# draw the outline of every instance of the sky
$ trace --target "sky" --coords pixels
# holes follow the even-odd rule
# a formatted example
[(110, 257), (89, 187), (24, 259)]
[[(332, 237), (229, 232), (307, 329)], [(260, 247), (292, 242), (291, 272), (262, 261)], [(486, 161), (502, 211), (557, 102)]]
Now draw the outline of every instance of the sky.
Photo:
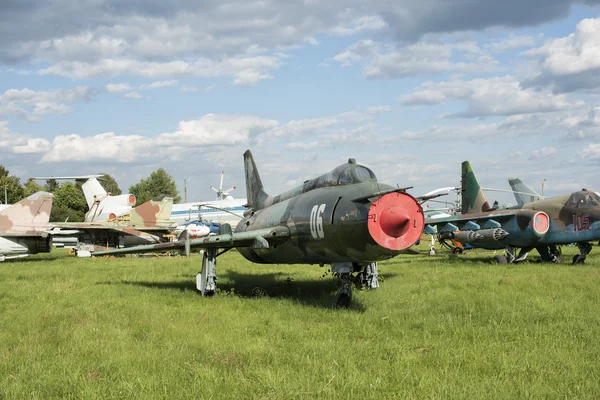
[[(266, 189), (274, 195), (326, 172), (351, 158), (372, 168), (380, 182), (407, 187), (416, 195), (460, 183), (460, 162), (469, 160), (482, 186), (509, 190), (506, 178), (518, 176), (540, 193), (543, 182), (546, 196), (564, 194), (584, 187), (599, 190), (600, 138), (600, 0), (469, 1), (465, 0), (326, 0), (162, 1), (152, 0), (3, 0), (0, 4), (0, 163), (23, 180), (35, 176), (110, 173), (124, 191), (162, 166), (173, 176), (183, 197), (184, 179), (188, 178), (188, 201), (212, 200), (215, 196), (208, 186), (218, 185), (221, 171), (225, 172), (224, 187), (236, 186), (233, 197), (245, 197), (242, 153), (251, 148)], [(515, 203), (509, 195), (490, 193), (487, 198)]]

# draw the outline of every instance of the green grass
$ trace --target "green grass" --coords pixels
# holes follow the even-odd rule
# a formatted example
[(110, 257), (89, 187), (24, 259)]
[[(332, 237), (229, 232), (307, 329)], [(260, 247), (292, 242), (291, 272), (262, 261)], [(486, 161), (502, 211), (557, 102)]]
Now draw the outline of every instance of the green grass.
[[(331, 309), (336, 282), (318, 266), (254, 265), (232, 251), (218, 259), (220, 295), (204, 299), (194, 289), (201, 258), (160, 258), (78, 259), (61, 252), (0, 264), (0, 398), (19, 399), (83, 398), (87, 399), (126, 398), (262, 398), (266, 399), (309, 398), (600, 398), (600, 251), (596, 247), (584, 266), (531, 263), (503, 266), (489, 264), (490, 252), (475, 252), (453, 259), (446, 253), (435, 256), (401, 256), (379, 265), (384, 278), (378, 291), (354, 291), (354, 303), (349, 310)], [(564, 248), (569, 260), (577, 249)], [(257, 287), (267, 295), (256, 298)]]

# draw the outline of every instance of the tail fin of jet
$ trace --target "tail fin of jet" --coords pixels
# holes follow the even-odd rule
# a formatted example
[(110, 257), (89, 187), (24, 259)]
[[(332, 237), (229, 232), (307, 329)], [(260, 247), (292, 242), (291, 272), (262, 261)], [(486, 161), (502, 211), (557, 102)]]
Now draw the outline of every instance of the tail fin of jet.
[(521, 206), (526, 203), (532, 202), (538, 200), (543, 197), (537, 193), (526, 184), (522, 182), (520, 178), (509, 178), (508, 181), (514, 194), (516, 200), (518, 205)]
[(108, 194), (97, 179), (104, 175), (84, 175), (82, 176), (75, 176), (53, 177), (43, 177), (29, 178), (35, 180), (47, 180), (51, 179), (58, 180), (68, 180), (85, 181), (82, 186), (82, 189), (84, 193), (88, 207), (91, 208), (95, 200), (104, 198)]
[(47, 228), (49, 221), (52, 205), (52, 194), (45, 192), (38, 192), (0, 211), (0, 232), (7, 233), (20, 232), (25, 233), (30, 231), (34, 231)]
[(246, 187), (248, 206), (250, 209), (257, 210), (263, 208), (266, 200), (269, 196), (264, 189), (263, 184), (257, 169), (254, 159), (250, 150), (247, 150), (244, 154), (244, 161), (246, 180)]
[(173, 223), (170, 220), (173, 203), (173, 198), (171, 197), (162, 196), (148, 201), (132, 209), (130, 216), (130, 224), (136, 227), (154, 227), (169, 226)]
[(468, 161), (464, 161), (462, 164), (461, 185), (461, 213), (465, 214), (482, 212), (491, 210), (491, 208)]

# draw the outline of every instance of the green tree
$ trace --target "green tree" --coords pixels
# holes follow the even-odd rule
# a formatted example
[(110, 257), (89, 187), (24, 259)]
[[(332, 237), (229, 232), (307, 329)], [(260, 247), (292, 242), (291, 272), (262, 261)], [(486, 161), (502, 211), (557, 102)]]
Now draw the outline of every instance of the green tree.
[(20, 178), (15, 176), (11, 176), (8, 171), (4, 166), (0, 166), (0, 202), (4, 203), (5, 201), (9, 204), (13, 204), (21, 200), (25, 197), (24, 194), (24, 190), (20, 182)]
[(87, 204), (84, 196), (81, 190), (74, 184), (70, 182), (66, 182), (54, 192), (53, 208), (51, 214), (50, 221), (55, 222), (62, 222), (68, 219), (71, 222), (80, 222), (84, 220), (85, 216), (85, 212), (87, 208)]
[(136, 204), (140, 205), (147, 201), (152, 199), (161, 195), (166, 195), (174, 198), (174, 203), (179, 203), (181, 200), (174, 179), (162, 168), (159, 169), (151, 173), (149, 177), (140, 181), (140, 182), (134, 185), (130, 186), (129, 191), (130, 193), (135, 195), (137, 200)]
[(122, 194), (122, 190), (120, 189), (118, 184), (115, 179), (111, 176), (103, 173), (103, 177), (102, 177), (98, 179), (105, 190), (113, 196), (121, 195)]
[(40, 185), (34, 180), (28, 180), (24, 186), (24, 197), (27, 197), (35, 193), (40, 191), (44, 191), (44, 187)]
[(44, 188), (44, 190), (48, 192), (53, 193), (58, 190), (60, 186), (58, 182), (54, 179), (47, 179)]

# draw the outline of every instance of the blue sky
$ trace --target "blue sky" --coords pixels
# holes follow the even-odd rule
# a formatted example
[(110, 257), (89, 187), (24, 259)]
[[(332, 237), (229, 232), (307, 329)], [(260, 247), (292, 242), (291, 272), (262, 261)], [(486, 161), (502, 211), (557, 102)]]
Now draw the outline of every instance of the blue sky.
[[(244, 197), (242, 153), (251, 148), (268, 191), (274, 194), (329, 170), (352, 156), (371, 167), (382, 182), (414, 187), (415, 195), (459, 182), (460, 163), (467, 158), (484, 186), (508, 189), (506, 177), (519, 176), (538, 191), (544, 178), (546, 194), (560, 194), (585, 187), (600, 189), (596, 172), (600, 158), (600, 0), (468, 1), (429, 0), (367, 1), (191, 1), (87, 0), (75, 3), (64, 0), (43, 2), (7, 1), (0, 6), (0, 162), (20, 177), (110, 172), (124, 190), (162, 166), (174, 177), (183, 193), (183, 178), (192, 177), (188, 185), (188, 200), (213, 199), (209, 186), (218, 184), (219, 173), (225, 171), (225, 186), (237, 185), (236, 197)], [(510, 203), (510, 197), (490, 193), (489, 198)]]

